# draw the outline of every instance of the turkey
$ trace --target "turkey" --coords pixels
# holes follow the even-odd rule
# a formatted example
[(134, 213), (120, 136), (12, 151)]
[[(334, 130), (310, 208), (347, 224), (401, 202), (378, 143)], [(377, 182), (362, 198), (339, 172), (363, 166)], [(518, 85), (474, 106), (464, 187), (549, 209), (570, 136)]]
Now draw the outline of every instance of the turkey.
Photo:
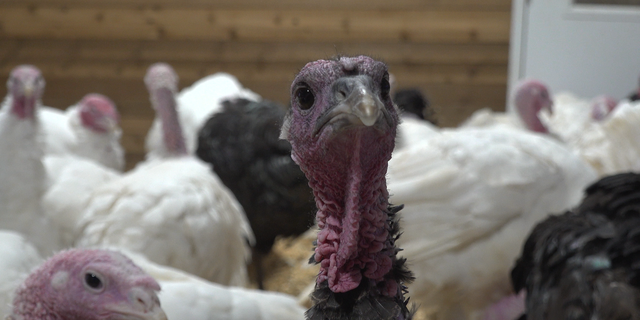
[(0, 318), (10, 313), (14, 292), (25, 279), (32, 270), (42, 263), (42, 259), (34, 246), (22, 235), (16, 232), (4, 230), (0, 230), (0, 255), (3, 259), (0, 259), (0, 289)]
[(466, 128), (491, 127), (498, 126), (500, 127), (526, 129), (534, 132), (547, 133), (548, 129), (540, 120), (538, 115), (543, 109), (553, 114), (555, 107), (548, 90), (546, 86), (539, 81), (532, 79), (527, 79), (519, 82), (515, 87), (510, 100), (514, 107), (514, 111), (501, 113), (494, 112), (487, 108), (481, 109), (477, 111), (468, 119), (459, 126)]
[(321, 265), (312, 299), (314, 304), (306, 314), (307, 319), (411, 319), (412, 315), (407, 306), (405, 283), (413, 278), (405, 264), (405, 260), (396, 256), (400, 249), (394, 245), (399, 233), (397, 213), (401, 208), (389, 205), (385, 177), (387, 163), (393, 151), (396, 131), (399, 120), (398, 112), (389, 95), (389, 75), (385, 64), (365, 56), (341, 57), (331, 60), (320, 60), (306, 64), (294, 79), (291, 89), (292, 106), (283, 123), (281, 137), (292, 144), (292, 157), (306, 175), (313, 190), (318, 210), (316, 218), (319, 229), (316, 249), (311, 261)]
[(598, 121), (602, 121), (606, 119), (618, 105), (618, 101), (610, 96), (606, 95), (601, 95), (594, 98), (591, 102), (591, 113), (590, 115), (593, 120)]
[(394, 96), (394, 102), (402, 112), (401, 115), (402, 122), (399, 124), (396, 145), (396, 150), (418, 143), (427, 137), (432, 135), (437, 132), (437, 122), (435, 117), (435, 113), (429, 105), (428, 101), (418, 89), (404, 89), (396, 92)]
[(145, 82), (149, 90), (153, 107), (162, 121), (163, 139), (168, 155), (164, 158), (150, 159), (138, 165), (134, 170), (95, 189), (77, 225), (77, 246), (107, 246), (120, 247), (141, 253), (154, 262), (178, 268), (220, 284), (244, 286), (247, 281), (246, 263), (250, 256), (249, 244), (254, 242), (253, 235), (241, 207), (231, 193), (211, 171), (208, 165), (193, 156), (187, 154), (180, 124), (177, 115), (175, 95), (178, 79), (174, 71), (168, 64), (152, 64), (145, 77)]
[(263, 289), (262, 257), (269, 252), (277, 236), (288, 236), (302, 234), (313, 224), (315, 205), (312, 192), (304, 175), (290, 157), (291, 147), (287, 141), (279, 140), (279, 133), (286, 107), (267, 100), (255, 101), (243, 99), (224, 100), (222, 110), (210, 117), (199, 132), (197, 157), (211, 164), (215, 173), (234, 194), (244, 209), (256, 239), (256, 243), (252, 257), (256, 262), (258, 286)]
[(42, 125), (45, 144), (45, 154), (64, 155), (69, 154), (90, 159), (110, 168), (119, 171), (124, 170), (124, 151), (119, 141), (122, 133), (118, 126), (119, 114), (113, 102), (108, 98), (96, 93), (84, 96), (80, 102), (64, 111), (52, 108), (42, 108), (40, 115), (40, 120)]
[(523, 247), (522, 253), (511, 273), (515, 291), (526, 290), (526, 319), (534, 320), (541, 319), (640, 319), (640, 272), (637, 267), (640, 263), (640, 204), (638, 191), (640, 187), (640, 175), (633, 173), (624, 173), (606, 177), (587, 188), (585, 198), (580, 206), (563, 214), (552, 216), (535, 226)]
[[(182, 90), (176, 97), (179, 116), (179, 122), (183, 129), (183, 134), (186, 144), (186, 149), (188, 154), (193, 154), (196, 150), (197, 146), (198, 132), (202, 126), (212, 115), (221, 110), (221, 104), (224, 99), (243, 98), (255, 101), (259, 100), (260, 96), (253, 92), (243, 87), (235, 77), (229, 74), (220, 72), (208, 76), (196, 82), (191, 86)], [(163, 142), (161, 119), (156, 117), (147, 136), (146, 141), (147, 158), (164, 157), (168, 152)]]
[(39, 141), (40, 130), (38, 119), (38, 114), (45, 85), (44, 80), (40, 72), (36, 67), (29, 65), (21, 65), (12, 70), (7, 83), (8, 93), (0, 110), (0, 178), (0, 228), (21, 232), (39, 249), (42, 254), (48, 254), (60, 248), (60, 240), (56, 229), (51, 227), (47, 218), (43, 213), (40, 201), (46, 186), (46, 175), (42, 160), (43, 151)]
[(508, 272), (528, 231), (549, 213), (568, 209), (579, 202), (583, 188), (596, 178), (595, 172), (567, 147), (543, 135), (522, 130), (499, 127), (488, 128), (443, 130), (419, 144), (395, 152), (389, 163), (388, 184), (391, 202), (405, 204), (400, 215), (404, 226), (403, 235), (397, 242), (404, 250), (400, 253), (415, 272), (416, 279), (409, 287), (411, 299), (426, 308), (435, 310), (435, 319), (481, 319), (485, 308), (511, 293)]
[(591, 102), (573, 97), (574, 105), (571, 107), (557, 108), (558, 112), (549, 115), (543, 111), (540, 115), (542, 120), (552, 133), (558, 137), (576, 153), (586, 161), (602, 176), (623, 172), (640, 170), (640, 164), (637, 160), (640, 156), (640, 145), (635, 137), (639, 136), (640, 112), (640, 101), (631, 102), (625, 99), (610, 109), (609, 113), (597, 121), (592, 118), (593, 113), (592, 109), (600, 109), (597, 99)]
[(102, 250), (72, 249), (57, 253), (33, 271), (16, 290), (11, 313), (7, 315), (7, 320), (77, 319), (95, 320), (114, 319), (149, 320), (166, 320), (167, 318), (160, 305), (157, 293), (160, 289), (159, 284), (123, 255), (116, 252)]
[(304, 309), (298, 305), (294, 298), (285, 294), (274, 292), (269, 292), (233, 287), (227, 287), (209, 282), (179, 270), (153, 263), (141, 255), (125, 250), (118, 249), (159, 282), (162, 289), (159, 294), (160, 302), (169, 319), (210, 320), (224, 319), (229, 320), (302, 320), (304, 316)]

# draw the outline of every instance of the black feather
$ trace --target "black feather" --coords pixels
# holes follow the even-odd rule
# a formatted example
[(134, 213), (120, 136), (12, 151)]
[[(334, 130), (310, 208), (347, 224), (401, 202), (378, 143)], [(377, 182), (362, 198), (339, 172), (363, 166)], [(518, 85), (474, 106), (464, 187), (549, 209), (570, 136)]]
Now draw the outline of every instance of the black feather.
[(435, 111), (431, 107), (428, 100), (419, 89), (403, 89), (403, 90), (399, 90), (394, 94), (393, 101), (404, 113), (412, 114), (437, 126), (437, 120)]
[(223, 111), (214, 115), (204, 124), (199, 133), (197, 155), (203, 160), (212, 164), (213, 169), (223, 182), (234, 194), (243, 207), (256, 238), (256, 251), (263, 253), (269, 252), (277, 236), (298, 235), (308, 230), (313, 225), (315, 210), (314, 198), (305, 176), (290, 156), (291, 148), (289, 142), (279, 139), (280, 130), (286, 110), (284, 106), (265, 100), (258, 102), (242, 99), (223, 101)]
[(511, 272), (512, 282), (516, 291), (527, 290), (526, 318), (531, 320), (554, 319), (640, 319), (640, 174), (625, 173), (603, 178), (586, 189), (586, 196), (581, 205), (572, 211), (550, 217), (536, 226), (524, 245), (522, 255)]

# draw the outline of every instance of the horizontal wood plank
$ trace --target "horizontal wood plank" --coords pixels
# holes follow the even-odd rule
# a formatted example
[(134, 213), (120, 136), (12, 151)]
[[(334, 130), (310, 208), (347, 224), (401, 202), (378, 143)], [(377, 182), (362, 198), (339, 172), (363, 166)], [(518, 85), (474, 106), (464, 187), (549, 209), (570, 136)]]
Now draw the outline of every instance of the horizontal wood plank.
[(464, 43), (507, 43), (509, 37), (510, 13), (503, 11), (487, 12), (415, 10), (408, 11), (394, 10), (361, 11), (347, 10), (227, 10), (203, 9), (147, 9), (60, 7), (29, 5), (2, 6), (0, 13), (0, 38), (39, 39), (44, 38), (73, 39), (111, 39), (144, 40), (167, 39), (222, 41), (270, 41), (277, 42), (288, 41), (311, 42), (380, 41)]
[(334, 56), (338, 54), (345, 55), (365, 54), (372, 55), (389, 63), (440, 64), (497, 64), (506, 65), (508, 61), (508, 44), (435, 44), (421, 43), (417, 44), (376, 42), (370, 43), (308, 43), (286, 42), (279, 43), (259, 42), (231, 42), (171, 41), (71, 40), (50, 39), (44, 40), (19, 40), (5, 39), (0, 41), (0, 62), (11, 59), (30, 60), (56, 59), (62, 61), (84, 60), (111, 61), (184, 61), (209, 63), (226, 62), (259, 62), (263, 63), (284, 62), (305, 62)]
[[(0, 67), (0, 74), (8, 75), (11, 70), (17, 65), (27, 63), (33, 64), (40, 68), (45, 78), (74, 78), (119, 79), (136, 80), (141, 83), (148, 66), (154, 61), (122, 62), (103, 62), (75, 60), (70, 62), (55, 60), (40, 61), (31, 59), (15, 59)], [(433, 83), (465, 83), (488, 84), (506, 84), (507, 69), (506, 65), (450, 65), (438, 64), (428, 65), (408, 63), (390, 63), (389, 68), (390, 72), (394, 74), (400, 79), (405, 79), (410, 82)], [(207, 75), (219, 72), (226, 72), (236, 76), (242, 82), (278, 82), (284, 84), (290, 83), (304, 63), (223, 63), (225, 62), (207, 64), (181, 61), (171, 64), (184, 83), (190, 83)], [(288, 88), (289, 84), (282, 87)]]
[(42, 5), (68, 7), (78, 6), (96, 8), (120, 7), (125, 8), (194, 8), (227, 9), (308, 9), (316, 10), (339, 9), (373, 10), (388, 9), (441, 9), (464, 10), (499, 10), (508, 11), (511, 7), (511, 0), (396, 0), (392, 1), (386, 0), (327, 0), (323, 1), (311, 0), (281, 0), (275, 1), (253, 0), (125, 0), (101, 0), (97, 1), (77, 0), (3, 0), (3, 4), (40, 6)]

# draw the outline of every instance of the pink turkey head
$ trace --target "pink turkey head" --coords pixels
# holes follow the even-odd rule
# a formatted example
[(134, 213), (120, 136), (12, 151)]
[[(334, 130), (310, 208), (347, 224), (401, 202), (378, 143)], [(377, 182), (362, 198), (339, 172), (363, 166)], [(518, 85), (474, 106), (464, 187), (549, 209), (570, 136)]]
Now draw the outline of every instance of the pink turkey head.
[(100, 133), (112, 132), (118, 127), (119, 119), (119, 114), (114, 103), (107, 97), (103, 95), (95, 93), (87, 94), (79, 103), (80, 117), (83, 126), (95, 132)]
[(528, 129), (535, 132), (548, 133), (548, 129), (542, 124), (538, 116), (539, 112), (544, 109), (552, 113), (553, 102), (546, 86), (538, 80), (529, 79), (519, 82), (516, 86), (513, 100), (518, 114)]
[(124, 319), (139, 320), (167, 320), (161, 307), (156, 292), (160, 290), (159, 284), (124, 255), (114, 251), (83, 249), (71, 249), (56, 254), (31, 273), (21, 286), (17, 289), (13, 304), (13, 312), (8, 319), (15, 320), (61, 319), (108, 320)]
[(165, 63), (156, 63), (150, 66), (144, 78), (145, 83), (149, 92), (150, 92), (153, 100), (153, 92), (157, 90), (167, 90), (175, 94), (178, 89), (178, 83), (179, 79), (177, 74), (169, 64)]
[(150, 94), (150, 98), (152, 105), (162, 122), (163, 139), (167, 150), (176, 155), (183, 155), (187, 153), (184, 139), (178, 117), (177, 110), (177, 104), (175, 96), (178, 89), (178, 76), (171, 66), (165, 63), (156, 63), (150, 66), (145, 76), (144, 81)]
[[(320, 60), (308, 63), (298, 74), (292, 83), (291, 92), (291, 109), (284, 121), (281, 136), (292, 143), (292, 156), (298, 164), (303, 152), (321, 156), (326, 148), (341, 148), (345, 139), (353, 139), (358, 132), (364, 133), (377, 140), (377, 144), (393, 147), (396, 129), (399, 121), (398, 114), (389, 95), (390, 86), (387, 66), (383, 63), (366, 56), (342, 57), (333, 60)], [(345, 135), (343, 131), (349, 131)]]
[(44, 92), (45, 82), (39, 69), (31, 65), (20, 65), (11, 71), (7, 84), (8, 91), (12, 98), (11, 112), (21, 119), (35, 119), (36, 106), (40, 101)]
[(617, 105), (617, 101), (613, 98), (607, 95), (600, 95), (592, 100), (591, 105), (591, 118), (597, 121), (602, 121), (615, 109)]

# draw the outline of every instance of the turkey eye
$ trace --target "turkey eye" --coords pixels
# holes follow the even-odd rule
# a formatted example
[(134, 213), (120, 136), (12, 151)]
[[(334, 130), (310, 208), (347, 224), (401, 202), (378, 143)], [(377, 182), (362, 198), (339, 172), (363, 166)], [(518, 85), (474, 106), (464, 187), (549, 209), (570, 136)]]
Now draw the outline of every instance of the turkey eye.
[(386, 97), (389, 94), (390, 90), (390, 85), (389, 81), (387, 77), (384, 77), (380, 85), (381, 89), (381, 93), (382, 97)]
[(311, 89), (305, 86), (296, 90), (295, 95), (295, 97), (299, 104), (301, 109), (305, 110), (310, 109), (313, 105), (315, 101), (315, 98)]
[(103, 285), (102, 282), (99, 277), (92, 273), (86, 273), (85, 276), (85, 281), (86, 285), (93, 289), (101, 289)]

